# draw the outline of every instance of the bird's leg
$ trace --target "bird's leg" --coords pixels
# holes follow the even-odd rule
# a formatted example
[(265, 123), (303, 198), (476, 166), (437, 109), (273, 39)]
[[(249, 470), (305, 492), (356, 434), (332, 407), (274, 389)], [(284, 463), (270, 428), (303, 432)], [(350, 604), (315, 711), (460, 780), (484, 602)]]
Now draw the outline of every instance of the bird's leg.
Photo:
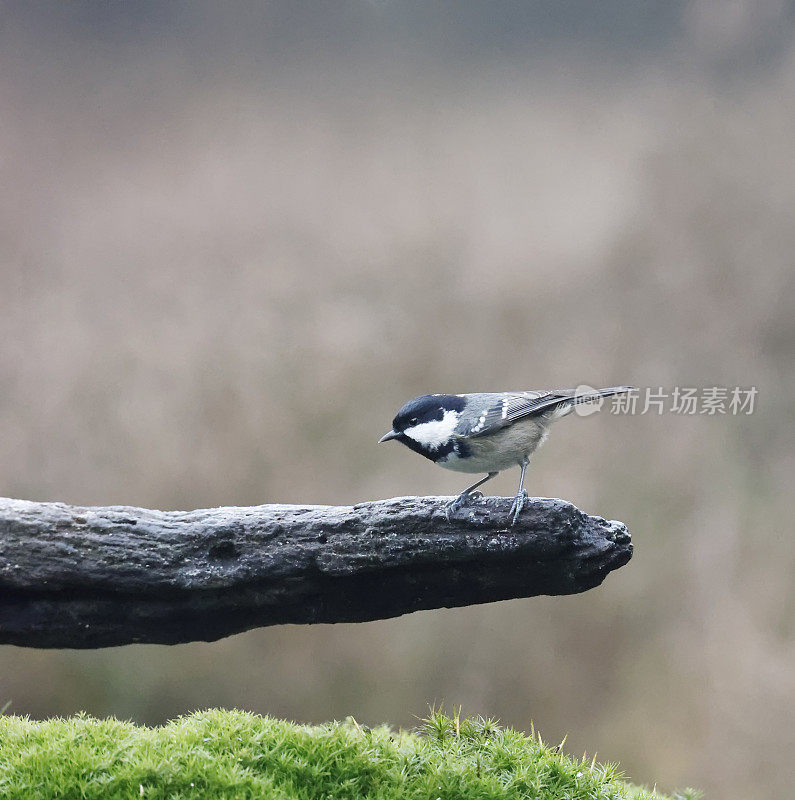
[(449, 521), (450, 514), (463, 506), (470, 500), (475, 499), (476, 496), (482, 496), (480, 492), (473, 491), (484, 483), (497, 475), (497, 471), (489, 472), (487, 476), (472, 485), (466, 489), (458, 496), (448, 503), (445, 510), (445, 513)]
[(527, 493), (524, 487), (524, 482), (526, 469), (530, 460), (526, 458), (521, 463), (521, 472), (518, 492), (515, 498), (509, 513), (512, 517), (511, 526), (515, 525), (515, 524), (527, 498)]

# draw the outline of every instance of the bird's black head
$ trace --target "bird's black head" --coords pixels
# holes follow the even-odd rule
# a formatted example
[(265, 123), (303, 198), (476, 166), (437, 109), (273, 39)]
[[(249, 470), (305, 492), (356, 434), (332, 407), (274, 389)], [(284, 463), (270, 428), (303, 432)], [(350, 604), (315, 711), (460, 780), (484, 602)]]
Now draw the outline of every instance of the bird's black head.
[(412, 400), (401, 408), (393, 420), (392, 429), (380, 441), (398, 440), (413, 450), (433, 460), (437, 460), (449, 454), (453, 446), (453, 433), (458, 423), (459, 415), (466, 403), (465, 398), (459, 395), (423, 395)]
[(450, 406), (444, 402), (447, 396), (423, 395), (412, 400), (403, 406), (396, 415), (392, 424), (394, 431), (402, 433), (409, 428), (425, 423), (442, 420), (445, 412)]

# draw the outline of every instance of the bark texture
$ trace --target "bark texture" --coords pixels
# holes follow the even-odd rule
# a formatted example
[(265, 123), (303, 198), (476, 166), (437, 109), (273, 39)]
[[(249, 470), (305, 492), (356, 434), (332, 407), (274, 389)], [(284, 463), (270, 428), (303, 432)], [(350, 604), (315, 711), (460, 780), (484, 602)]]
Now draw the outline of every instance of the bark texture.
[(357, 622), (392, 617), (424, 609), (461, 606), (522, 597), (578, 593), (599, 585), (610, 571), (625, 565), (632, 556), (631, 537), (622, 523), (591, 516), (560, 499), (529, 498), (515, 527), (508, 527), (510, 498), (483, 498), (445, 519), (443, 497), (406, 497), (342, 507), (279, 505), (169, 512), (128, 507), (80, 507), (0, 498), (0, 643), (46, 648), (95, 648), (139, 642), (168, 644), (214, 640), (256, 627), (289, 623)]

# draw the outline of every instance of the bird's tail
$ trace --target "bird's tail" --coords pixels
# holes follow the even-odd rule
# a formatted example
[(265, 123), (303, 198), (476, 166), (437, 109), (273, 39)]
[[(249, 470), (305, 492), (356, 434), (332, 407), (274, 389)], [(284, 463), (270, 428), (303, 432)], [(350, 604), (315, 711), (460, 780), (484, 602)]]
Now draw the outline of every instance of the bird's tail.
[(597, 389), (583, 384), (573, 389), (561, 391), (559, 400), (553, 404), (552, 412), (550, 416), (554, 419), (560, 418), (569, 414), (578, 406), (584, 406), (583, 411), (577, 412), (586, 415), (592, 412), (586, 408), (593, 405), (593, 412), (601, 408), (603, 398), (626, 393), (636, 389), (631, 386), (619, 386)]
[(581, 386), (573, 390), (574, 395), (573, 398), (575, 403), (587, 402), (591, 402), (595, 399), (601, 397), (607, 397), (634, 391), (636, 387), (628, 386), (618, 386), (599, 389), (595, 389), (585, 386)]

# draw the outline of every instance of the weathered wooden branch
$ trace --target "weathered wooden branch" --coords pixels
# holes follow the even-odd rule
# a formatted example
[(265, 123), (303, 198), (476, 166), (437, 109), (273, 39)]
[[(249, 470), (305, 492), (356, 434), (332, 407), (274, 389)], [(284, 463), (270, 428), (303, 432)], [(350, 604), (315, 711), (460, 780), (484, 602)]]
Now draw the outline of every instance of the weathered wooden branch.
[(529, 499), (515, 527), (508, 527), (510, 499), (487, 497), (456, 513), (449, 522), (444, 515), (445, 497), (405, 497), (347, 507), (270, 505), (175, 512), (125, 507), (80, 508), (59, 504), (0, 499), (0, 643), (34, 647), (94, 648), (140, 642), (171, 644), (199, 640), (209, 641), (260, 626), (289, 623), (353, 622), (387, 618), (423, 609), (460, 606), (521, 597), (578, 593), (599, 585), (609, 572), (626, 564), (632, 556), (631, 537), (622, 523), (587, 515), (562, 499)]

